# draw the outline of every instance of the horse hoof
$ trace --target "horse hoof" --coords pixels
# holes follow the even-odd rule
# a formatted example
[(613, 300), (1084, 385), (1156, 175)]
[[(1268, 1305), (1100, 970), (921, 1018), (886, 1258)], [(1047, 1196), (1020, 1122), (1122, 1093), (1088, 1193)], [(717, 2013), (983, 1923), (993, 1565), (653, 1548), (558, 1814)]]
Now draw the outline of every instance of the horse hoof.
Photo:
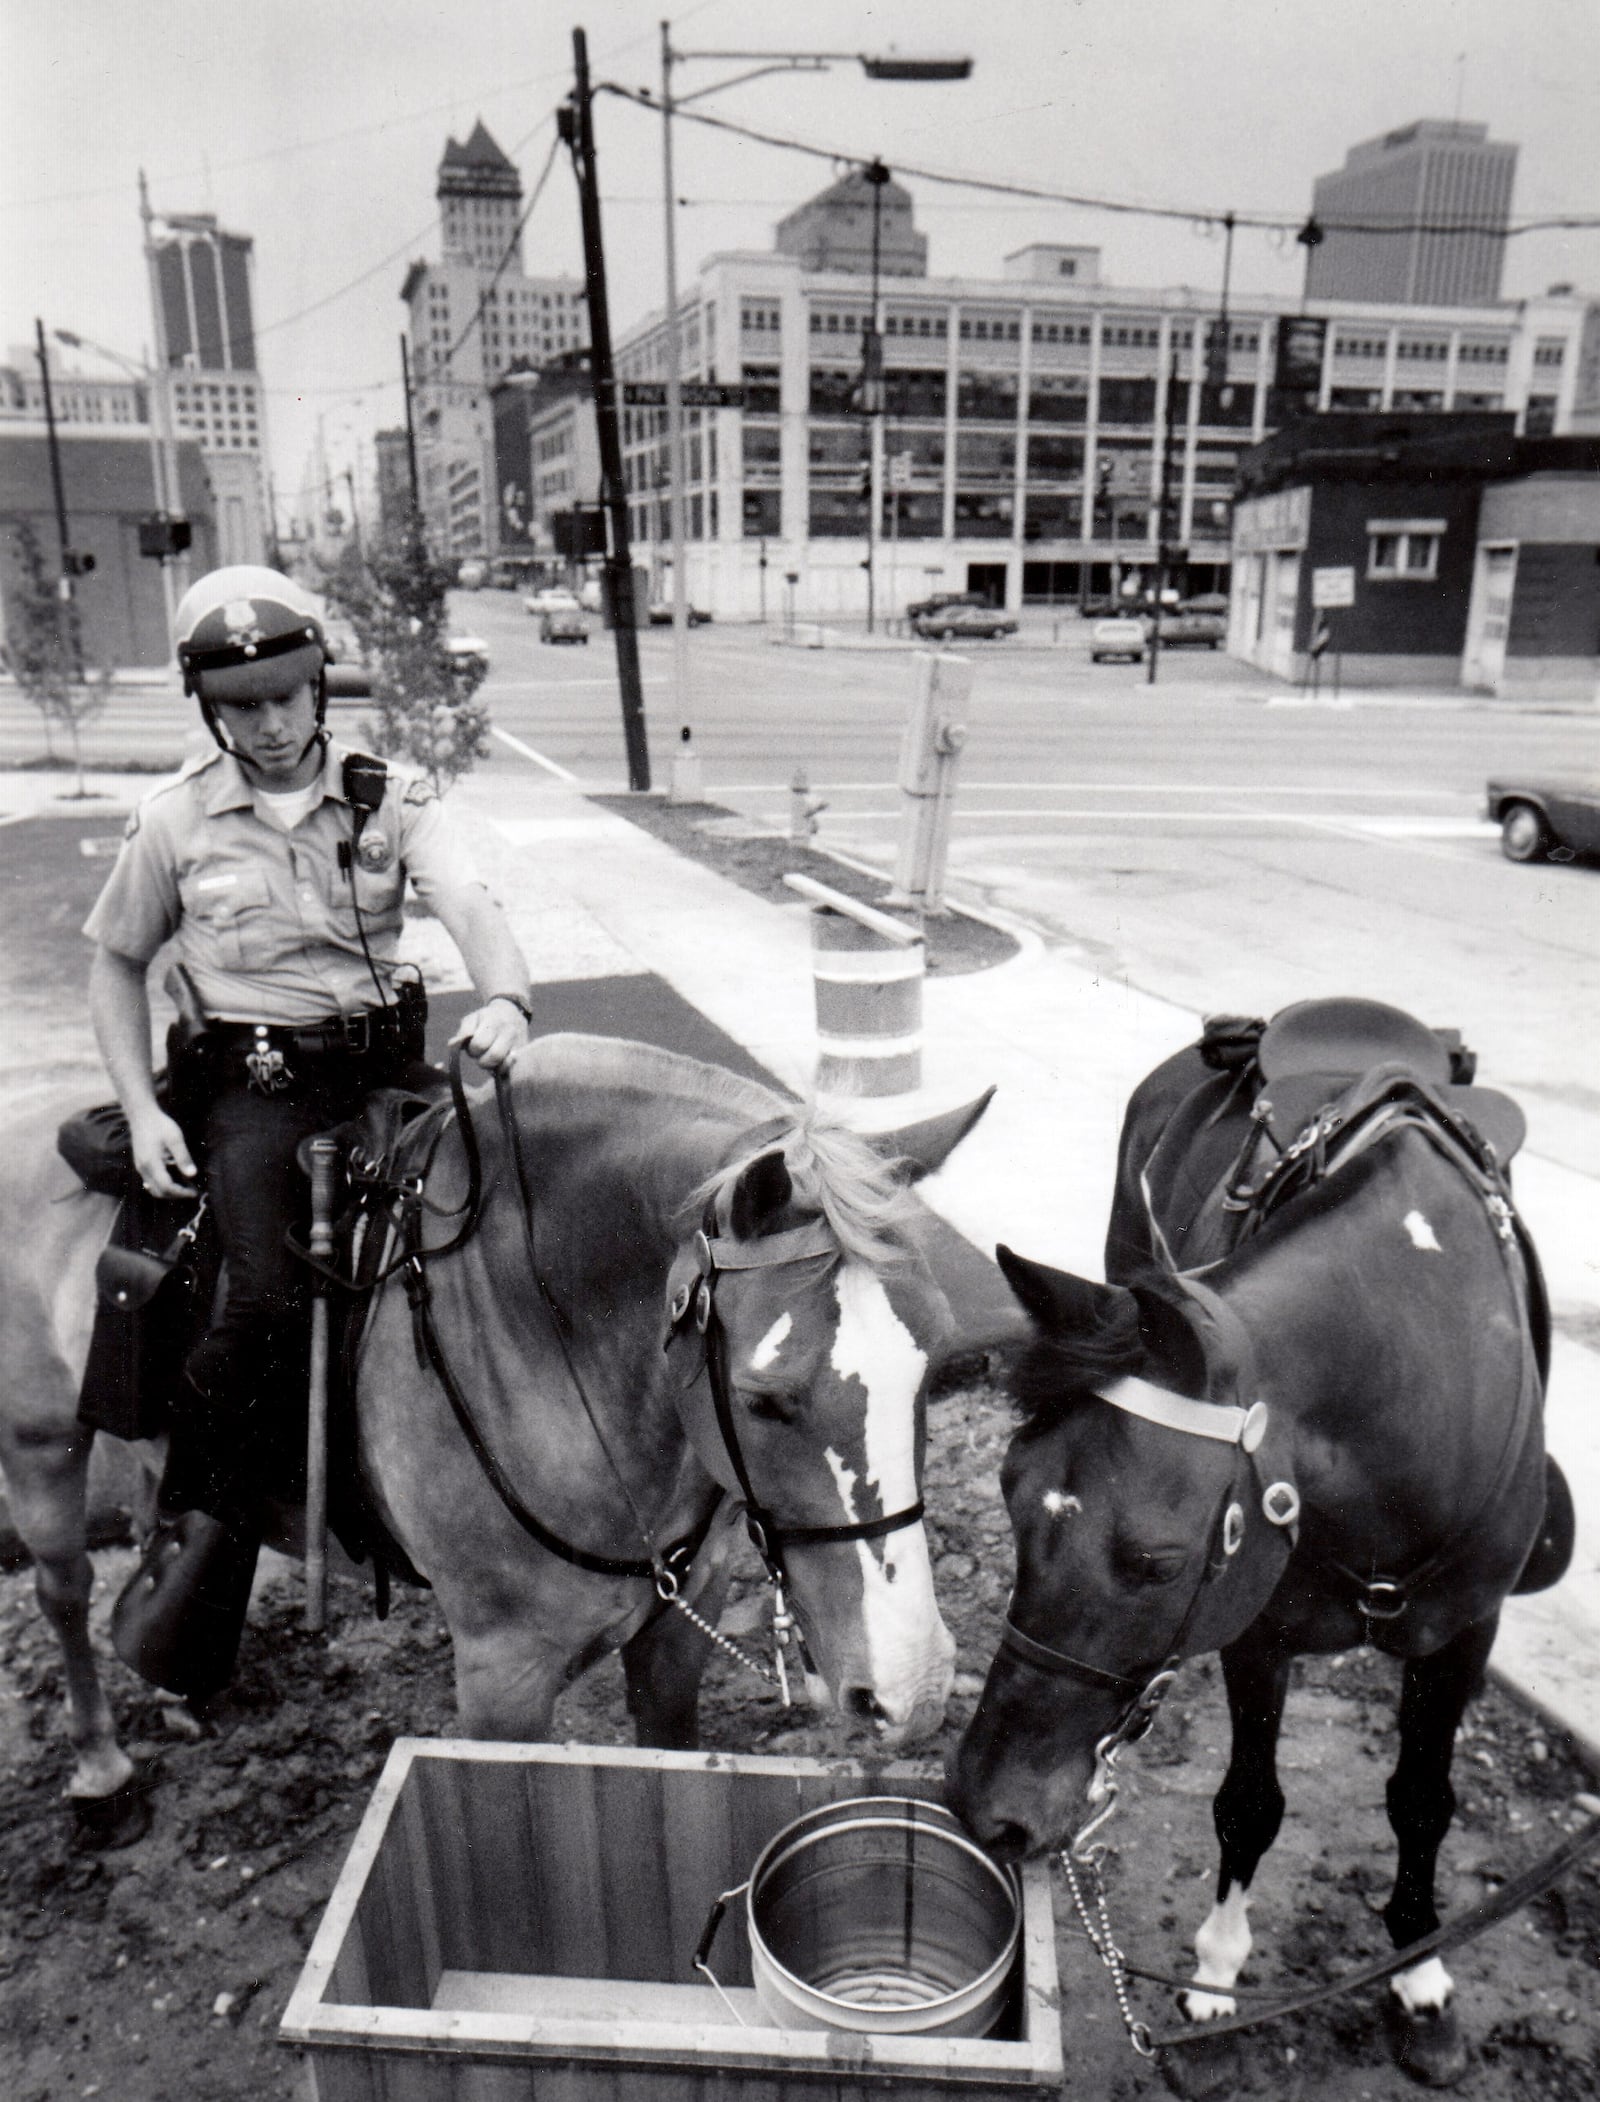
[(1238, 2038), (1233, 2034), (1185, 2044), (1160, 2054), (1160, 2071), (1168, 2089), (1188, 2102), (1210, 2102), (1210, 2098), (1235, 2093), (1241, 2085), (1242, 2069)]
[(137, 1843), (148, 1832), (152, 1819), (149, 1784), (145, 1776), (137, 1773), (105, 1797), (69, 1797), (77, 1843), (85, 1849), (102, 1852), (118, 1850)]
[(1451, 2087), (1461, 2080), (1470, 2065), (1470, 2051), (1452, 2002), (1438, 2009), (1407, 2010), (1394, 1994), (1390, 1994), (1387, 2015), (1391, 2049), (1396, 2064), (1420, 2085), (1437, 2088)]

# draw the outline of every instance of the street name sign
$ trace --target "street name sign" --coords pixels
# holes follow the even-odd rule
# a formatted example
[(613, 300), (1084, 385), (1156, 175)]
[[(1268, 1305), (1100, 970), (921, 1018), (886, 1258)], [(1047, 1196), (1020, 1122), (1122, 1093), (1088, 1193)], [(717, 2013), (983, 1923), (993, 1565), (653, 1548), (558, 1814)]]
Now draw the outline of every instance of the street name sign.
[[(744, 408), (745, 390), (743, 385), (685, 381), (680, 388), (682, 405), (686, 409)], [(622, 389), (623, 404), (627, 406), (666, 406), (668, 399), (667, 383), (663, 381), (624, 381)]]
[(1352, 606), (1355, 602), (1355, 569), (1351, 566), (1315, 567), (1312, 572), (1312, 605), (1317, 608), (1336, 608)]

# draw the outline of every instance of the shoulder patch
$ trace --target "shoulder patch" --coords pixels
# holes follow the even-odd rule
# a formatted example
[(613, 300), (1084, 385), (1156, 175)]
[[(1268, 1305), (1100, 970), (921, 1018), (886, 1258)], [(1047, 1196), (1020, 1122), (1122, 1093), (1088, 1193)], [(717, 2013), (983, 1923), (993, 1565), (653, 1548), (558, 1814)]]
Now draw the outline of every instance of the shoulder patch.
[(421, 806), (437, 801), (437, 793), (432, 785), (426, 778), (419, 777), (405, 783), (402, 801), (407, 806)]

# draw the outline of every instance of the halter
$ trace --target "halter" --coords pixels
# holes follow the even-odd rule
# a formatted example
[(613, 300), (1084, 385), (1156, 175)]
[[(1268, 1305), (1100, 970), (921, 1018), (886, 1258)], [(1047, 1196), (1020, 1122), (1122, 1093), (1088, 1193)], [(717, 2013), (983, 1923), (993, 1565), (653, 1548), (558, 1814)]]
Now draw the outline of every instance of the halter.
[[(1094, 1396), (1123, 1412), (1174, 1431), (1229, 1445), (1236, 1454), (1233, 1470), (1209, 1521), (1206, 1560), (1164, 1657), (1131, 1673), (1114, 1671), (1037, 1640), (1018, 1627), (1007, 1609), (999, 1651), (1035, 1671), (1075, 1679), (1094, 1689), (1124, 1694), (1124, 1705), (1110, 1731), (1098, 1740), (1086, 1799), (1093, 1814), (1069, 1842), (1073, 1854), (1084, 1860), (1086, 1843), (1113, 1812), (1118, 1786), (1113, 1768), (1120, 1750), (1147, 1735), (1175, 1678), (1187, 1638), (1214, 1577), (1243, 1546), (1246, 1501), (1239, 1493), (1242, 1474), (1252, 1475), (1263, 1515), (1294, 1544), (1300, 1509), (1299, 1493), (1288, 1480), (1262, 1485), (1256, 1455), (1269, 1425), (1268, 1405), (1256, 1398), (1245, 1404), (1191, 1398), (1132, 1376), (1111, 1383)], [(1232, 1368), (1237, 1392), (1253, 1394), (1257, 1383), (1254, 1350), (1242, 1320), (1215, 1291), (1192, 1275), (1178, 1275), (1173, 1279), (1193, 1301), (1202, 1330), (1212, 1331)], [(1207, 1348), (1208, 1379), (1215, 1352)]]

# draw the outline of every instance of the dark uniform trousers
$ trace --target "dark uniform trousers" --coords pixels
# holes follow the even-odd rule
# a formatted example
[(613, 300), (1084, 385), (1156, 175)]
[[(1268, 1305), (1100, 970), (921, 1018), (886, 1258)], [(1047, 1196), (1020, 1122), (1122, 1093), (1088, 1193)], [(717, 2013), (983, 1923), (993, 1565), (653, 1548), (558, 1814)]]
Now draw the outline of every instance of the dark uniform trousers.
[(309, 1227), (310, 1189), (297, 1155), (303, 1141), (356, 1115), (368, 1093), (379, 1086), (401, 1084), (416, 1070), (405, 1061), (331, 1049), (304, 1060), (293, 1056), (287, 1086), (263, 1093), (225, 1058), (203, 1117), (201, 1144), (207, 1188), (227, 1269), (222, 1315), (190, 1353), (173, 1402), (169, 1454), (159, 1496), (163, 1515), (196, 1508), (231, 1523), (248, 1522), (262, 1496), (293, 1498), (303, 1494), (312, 1274), (287, 1244), (290, 1229), (303, 1245)]

